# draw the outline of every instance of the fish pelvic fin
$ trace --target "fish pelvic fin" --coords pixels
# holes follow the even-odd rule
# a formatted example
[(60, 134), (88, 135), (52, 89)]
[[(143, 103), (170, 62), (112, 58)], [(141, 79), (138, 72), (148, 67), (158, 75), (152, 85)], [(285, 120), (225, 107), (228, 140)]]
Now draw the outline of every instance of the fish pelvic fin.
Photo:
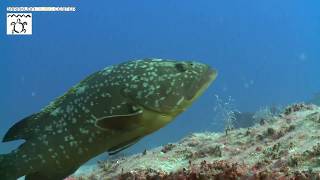
[(68, 169), (68, 168), (61, 171), (62, 170), (55, 170), (52, 172), (35, 172), (28, 174), (25, 176), (25, 180), (62, 180), (66, 178), (70, 175), (75, 172), (77, 168), (73, 167)]

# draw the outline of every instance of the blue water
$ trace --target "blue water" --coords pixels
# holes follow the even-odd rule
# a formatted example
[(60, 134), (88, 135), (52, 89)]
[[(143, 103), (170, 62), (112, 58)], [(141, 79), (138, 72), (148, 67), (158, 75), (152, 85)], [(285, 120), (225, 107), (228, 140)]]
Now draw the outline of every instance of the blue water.
[[(0, 137), (16, 122), (26, 116), (38, 111), (56, 97), (62, 94), (72, 86), (91, 73), (107, 66), (129, 60), (150, 57), (167, 58), (181, 60), (197, 60), (211, 65), (220, 71), (218, 78), (203, 96), (186, 112), (177, 118), (174, 122), (130, 148), (128, 152), (139, 152), (149, 148), (178, 140), (191, 132), (212, 131), (221, 131), (224, 125), (222, 121), (214, 118), (214, 93), (224, 97), (232, 96), (239, 111), (254, 111), (263, 106), (293, 103), (307, 100), (315, 93), (320, 91), (320, 10), (320, 2), (316, 0), (301, 1), (295, 0), (278, 0), (258, 1), (254, 0), (232, 1), (193, 0), (180, 1), (164, 0), (152, 1), (148, 0), (134, 1), (76, 1), (66, 0), (62, 1), (44, 0), (2, 0), (0, 7), (0, 83)], [(33, 12), (33, 36), (5, 36), (5, 6), (77, 6), (77, 12)], [(8, 152), (16, 147), (16, 143), (0, 144), (0, 153)]]

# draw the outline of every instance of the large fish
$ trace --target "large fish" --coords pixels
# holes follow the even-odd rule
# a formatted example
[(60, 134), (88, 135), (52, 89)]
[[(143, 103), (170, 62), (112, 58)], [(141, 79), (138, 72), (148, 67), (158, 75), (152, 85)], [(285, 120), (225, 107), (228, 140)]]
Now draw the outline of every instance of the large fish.
[(156, 59), (146, 59), (127, 62), (106, 68), (91, 75), (73, 87), (62, 96), (55, 100), (39, 112), (25, 118), (11, 127), (4, 137), (3, 142), (21, 139), (26, 140), (20, 147), (8, 154), (0, 155), (0, 180), (12, 180), (25, 175), (27, 180), (60, 180), (73, 173), (77, 168), (90, 159), (106, 151), (110, 154), (116, 153), (130, 146), (143, 137), (159, 129), (174, 119), (177, 115), (186, 110), (191, 104), (209, 85), (216, 78), (217, 72), (204, 64), (193, 62)]

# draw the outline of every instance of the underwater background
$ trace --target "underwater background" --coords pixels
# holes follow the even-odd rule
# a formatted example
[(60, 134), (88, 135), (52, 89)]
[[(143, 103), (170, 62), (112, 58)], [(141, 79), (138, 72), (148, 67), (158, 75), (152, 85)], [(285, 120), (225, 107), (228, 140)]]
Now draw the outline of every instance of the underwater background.
[[(202, 0), (172, 1), (168, 0), (154, 1), (80, 1), (38, 1), (34, 0), (14, 1), (5, 0), (1, 2), (0, 27), (0, 138), (16, 122), (33, 113), (37, 112), (55, 98), (63, 94), (72, 86), (90, 74), (107, 66), (130, 60), (152, 57), (180, 60), (196, 60), (210, 65), (219, 71), (218, 78), (200, 99), (186, 112), (181, 115), (172, 123), (142, 140), (137, 144), (122, 153), (128, 154), (138, 152), (170, 142), (176, 141), (193, 132), (214, 131), (222, 131), (225, 123), (215, 115), (216, 95), (224, 99), (232, 97), (235, 108), (242, 112), (253, 112), (264, 106), (283, 105), (295, 102), (308, 101), (316, 93), (320, 91), (320, 10), (320, 2), (315, 0), (303, 1), (294, 0), (244, 1), (220, 1)], [(5, 36), (5, 6), (76, 6), (77, 12), (33, 12), (33, 36)], [(16, 147), (20, 142), (0, 144), (0, 153), (7, 153)]]

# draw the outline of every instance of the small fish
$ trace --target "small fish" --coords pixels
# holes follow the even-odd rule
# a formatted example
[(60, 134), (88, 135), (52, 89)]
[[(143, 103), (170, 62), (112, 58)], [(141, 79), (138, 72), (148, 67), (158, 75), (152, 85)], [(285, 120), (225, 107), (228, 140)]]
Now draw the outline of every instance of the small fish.
[(159, 129), (164, 126), (189, 107), (196, 98), (200, 96), (217, 76), (217, 72), (207, 65), (195, 62), (157, 59), (145, 59), (126, 62), (121, 64), (108, 67), (91, 75), (73, 87), (62, 96), (53, 101), (39, 112), (23, 119), (11, 127), (3, 138), (3, 143), (24, 138), (25, 142), (19, 147), (8, 154), (0, 155), (0, 174), (1, 180), (12, 180), (26, 175), (26, 180), (60, 180), (71, 174), (87, 161), (96, 156), (106, 151), (110, 154), (114, 154), (132, 145), (145, 136)]

